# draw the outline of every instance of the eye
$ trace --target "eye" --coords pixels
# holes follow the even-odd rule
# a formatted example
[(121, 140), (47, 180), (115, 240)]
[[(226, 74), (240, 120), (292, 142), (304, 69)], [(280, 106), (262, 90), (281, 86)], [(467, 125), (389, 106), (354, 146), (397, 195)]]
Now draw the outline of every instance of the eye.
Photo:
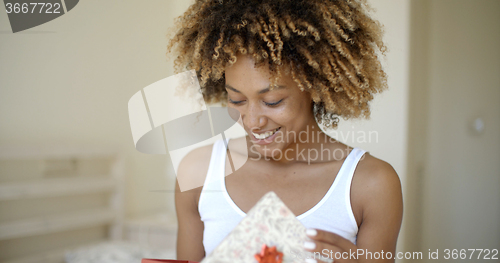
[(232, 104), (237, 105), (242, 103), (244, 101), (234, 101), (229, 98), (228, 97), (228, 101)]
[(273, 103), (263, 102), (268, 106), (272, 106), (270, 107), (275, 106), (276, 106), (284, 100), (282, 99), (278, 101)]

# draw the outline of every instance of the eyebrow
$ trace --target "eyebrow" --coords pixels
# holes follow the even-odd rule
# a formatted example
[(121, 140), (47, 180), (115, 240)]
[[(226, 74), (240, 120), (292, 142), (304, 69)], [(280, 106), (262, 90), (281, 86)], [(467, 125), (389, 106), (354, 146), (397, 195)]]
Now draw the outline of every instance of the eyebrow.
[[(269, 92), (271, 87), (269, 86), (267, 86), (267, 87), (259, 91), (258, 90), (258, 94), (262, 94), (268, 92)], [(226, 83), (225, 87), (235, 92), (240, 93), (241, 93), (240, 91), (231, 86), (227, 84)], [(277, 86), (276, 86), (274, 90), (286, 88), (286, 86), (279, 85)]]

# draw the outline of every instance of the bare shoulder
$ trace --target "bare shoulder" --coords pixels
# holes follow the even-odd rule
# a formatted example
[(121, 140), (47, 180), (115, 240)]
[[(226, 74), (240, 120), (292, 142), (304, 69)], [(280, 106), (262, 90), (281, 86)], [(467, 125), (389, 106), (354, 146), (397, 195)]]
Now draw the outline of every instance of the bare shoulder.
[(176, 195), (178, 199), (193, 199), (189, 201), (197, 203), (198, 199), (207, 174), (210, 162), (213, 144), (203, 146), (192, 150), (181, 160), (177, 172)]
[(354, 174), (352, 182), (351, 194), (353, 201), (356, 200), (363, 212), (363, 219), (369, 210), (378, 210), (380, 211), (384, 209), (395, 211), (402, 209), (402, 192), (400, 179), (394, 168), (387, 162), (373, 156), (367, 152), (359, 162)]
[[(209, 168), (214, 143), (209, 145), (203, 146), (192, 150), (182, 159), (179, 165), (177, 177), (179, 183), (182, 191), (186, 189), (198, 189), (200, 192), (203, 185)], [(233, 155), (236, 154), (243, 156), (247, 155), (248, 147), (247, 149), (248, 142), (246, 137), (240, 137), (229, 140), (229, 147), (230, 151)]]
[(377, 184), (382, 184), (399, 182), (399, 177), (392, 165), (385, 161), (380, 159), (373, 156), (368, 152), (366, 152), (359, 162), (355, 174), (357, 178), (365, 184), (370, 184), (368, 185)]
[(179, 165), (179, 171), (186, 172), (195, 172), (201, 169), (199, 167), (208, 167), (210, 161), (213, 144), (199, 147), (192, 150), (183, 158)]

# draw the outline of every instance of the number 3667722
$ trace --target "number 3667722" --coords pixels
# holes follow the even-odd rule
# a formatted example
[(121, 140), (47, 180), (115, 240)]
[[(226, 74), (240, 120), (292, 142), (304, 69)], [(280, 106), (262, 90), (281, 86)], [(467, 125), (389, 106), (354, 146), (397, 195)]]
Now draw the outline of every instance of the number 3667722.
[(8, 3), (4, 6), (6, 6), (6, 12), (9, 13), (60, 13), (61, 4), (57, 3), (53, 3), (55, 4), (49, 3)]

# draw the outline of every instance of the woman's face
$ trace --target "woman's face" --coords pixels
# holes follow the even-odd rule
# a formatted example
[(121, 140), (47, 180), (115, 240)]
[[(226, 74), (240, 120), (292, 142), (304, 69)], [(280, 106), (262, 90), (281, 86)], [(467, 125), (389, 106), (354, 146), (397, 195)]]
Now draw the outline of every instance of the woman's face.
[(251, 56), (239, 55), (236, 63), (226, 68), (225, 76), (229, 107), (236, 109), (240, 112), (243, 127), (249, 135), (254, 153), (258, 152), (267, 157), (279, 157), (287, 147), (292, 147), (293, 142), (298, 142), (299, 132), (305, 131), (308, 125), (317, 126), (312, 111), (312, 100), (309, 92), (302, 92), (290, 76), (285, 76), (283, 72), (277, 83), (279, 87), (269, 90), (271, 82), (267, 65), (258, 68), (254, 68), (254, 61)]

